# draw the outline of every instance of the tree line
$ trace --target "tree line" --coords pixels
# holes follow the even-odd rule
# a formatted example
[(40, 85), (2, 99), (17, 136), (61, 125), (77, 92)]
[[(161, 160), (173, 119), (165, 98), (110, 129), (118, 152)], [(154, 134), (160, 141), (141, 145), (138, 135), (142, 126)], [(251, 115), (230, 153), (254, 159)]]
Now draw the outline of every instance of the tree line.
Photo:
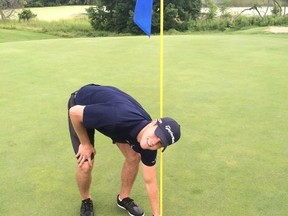
[[(90, 22), (94, 29), (105, 31), (111, 31), (119, 33), (132, 33), (137, 34), (142, 32), (139, 29), (133, 22), (134, 9), (135, 5), (135, 0), (129, 0), (131, 1), (123, 0), (112, 1), (110, 0), (101, 0), (97, 2), (95, 7), (91, 7), (87, 9), (88, 15)], [(201, 0), (164, 0), (164, 30), (174, 29), (180, 31), (184, 31), (188, 29), (188, 21), (197, 19), (200, 16), (202, 4)], [(152, 27), (152, 32), (159, 32), (160, 20), (160, 1), (155, 1), (153, 8)]]

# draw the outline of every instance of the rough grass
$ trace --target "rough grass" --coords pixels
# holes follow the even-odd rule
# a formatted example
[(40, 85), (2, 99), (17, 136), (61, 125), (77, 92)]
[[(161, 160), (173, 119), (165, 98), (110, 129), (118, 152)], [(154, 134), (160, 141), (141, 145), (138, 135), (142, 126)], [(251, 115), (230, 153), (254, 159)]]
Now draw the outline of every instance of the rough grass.
[(0, 21), (0, 29), (14, 30), (31, 31), (29, 32), (43, 33), (48, 34), (54, 36), (67, 38), (86, 37), (119, 36), (128, 35), (130, 34), (120, 34), (112, 32), (96, 31), (98, 30), (93, 29), (87, 17), (75, 17), (77, 18), (64, 19), (47, 21), (45, 20), (40, 20), (34, 19), (27, 22), (20, 22), (16, 20)]
[(0, 43), (7, 42), (12, 41), (10, 42), (20, 41), (33, 40), (38, 39), (36, 40), (44, 39), (48, 39), (57, 38), (57, 37), (41, 33), (30, 32), (18, 30), (0, 29)]
[[(288, 158), (287, 143), (288, 103), (286, 99), (288, 90), (287, 83), (287, 52), (288, 44), (287, 35), (252, 35), (247, 33), (242, 35), (236, 34), (228, 35), (222, 34), (175, 36), (165, 36), (164, 116), (174, 116), (182, 125), (182, 137), (179, 143), (164, 152), (164, 215), (255, 216), (281, 216), (286, 214), (288, 198), (287, 167)], [(159, 37), (111, 37), (103, 38), (37, 40), (0, 43), (1, 70), (0, 89), (1, 122), (0, 133), (1, 153), (0, 166), (0, 215), (16, 216), (35, 215), (53, 216), (58, 215), (78, 215), (80, 200), (74, 178), (75, 163), (67, 131), (66, 104), (69, 94), (83, 84), (92, 82), (117, 86), (135, 96), (151, 114), (155, 119), (159, 112)], [(92, 191), (98, 216), (127, 215), (115, 206), (115, 198), (119, 188), (119, 175), (122, 157), (118, 150), (110, 144), (110, 140), (97, 133), (96, 143), (97, 151)], [(135, 185), (132, 196), (145, 209), (147, 216), (151, 214), (140, 174)]]

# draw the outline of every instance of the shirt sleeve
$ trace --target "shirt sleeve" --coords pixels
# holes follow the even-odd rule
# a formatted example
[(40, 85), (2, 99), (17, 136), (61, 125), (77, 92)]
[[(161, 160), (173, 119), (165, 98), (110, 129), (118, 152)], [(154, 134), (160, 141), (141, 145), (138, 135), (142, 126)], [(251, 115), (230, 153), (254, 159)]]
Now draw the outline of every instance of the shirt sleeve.
[(146, 165), (147, 166), (154, 166), (156, 163), (157, 154), (157, 150), (152, 150), (154, 151), (148, 150), (142, 150), (141, 154), (140, 152), (141, 156), (141, 159), (142, 163)]

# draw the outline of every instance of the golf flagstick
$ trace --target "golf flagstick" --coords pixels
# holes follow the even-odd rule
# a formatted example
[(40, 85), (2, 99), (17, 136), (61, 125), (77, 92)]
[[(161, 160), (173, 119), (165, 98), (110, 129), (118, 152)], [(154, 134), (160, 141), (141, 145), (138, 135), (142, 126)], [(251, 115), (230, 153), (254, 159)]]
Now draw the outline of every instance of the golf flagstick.
[[(137, 0), (136, 3), (134, 13), (133, 20), (141, 30), (143, 30), (150, 38), (151, 32), (152, 20), (153, 4), (153, 0)], [(163, 61), (163, 50), (164, 28), (164, 0), (160, 0), (160, 118), (164, 117), (163, 116), (163, 76), (164, 72)], [(163, 216), (163, 153), (164, 152), (160, 151), (160, 187), (159, 194), (160, 200), (159, 205), (160, 211), (160, 215)]]
[[(136, 3), (134, 13), (133, 20), (141, 30), (142, 30), (150, 37), (151, 33), (152, 19), (153, 4), (153, 0), (137, 0)], [(160, 0), (160, 118), (164, 117), (163, 116), (163, 76), (164, 72), (163, 67), (163, 46), (164, 32), (163, 34), (164, 26), (164, 0)], [(159, 201), (160, 215), (163, 216), (163, 154), (161, 150), (160, 153), (160, 186), (159, 195), (160, 199)]]
[[(164, 117), (163, 116), (163, 83), (164, 69), (164, 65), (163, 61), (164, 57), (163, 58), (164, 39), (164, 0), (160, 0), (160, 118)], [(163, 153), (164, 152), (160, 151), (160, 215), (163, 216)]]

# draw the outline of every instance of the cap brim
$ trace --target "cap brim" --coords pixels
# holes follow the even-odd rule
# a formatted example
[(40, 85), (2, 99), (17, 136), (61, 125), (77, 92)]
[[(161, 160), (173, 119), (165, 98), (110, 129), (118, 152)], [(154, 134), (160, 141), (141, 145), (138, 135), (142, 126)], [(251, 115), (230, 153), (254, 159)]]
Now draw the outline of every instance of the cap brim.
[(155, 131), (155, 135), (160, 139), (163, 146), (165, 149), (168, 145), (168, 142), (164, 133), (162, 129), (158, 126)]
[(164, 152), (167, 147), (163, 147), (162, 152)]

